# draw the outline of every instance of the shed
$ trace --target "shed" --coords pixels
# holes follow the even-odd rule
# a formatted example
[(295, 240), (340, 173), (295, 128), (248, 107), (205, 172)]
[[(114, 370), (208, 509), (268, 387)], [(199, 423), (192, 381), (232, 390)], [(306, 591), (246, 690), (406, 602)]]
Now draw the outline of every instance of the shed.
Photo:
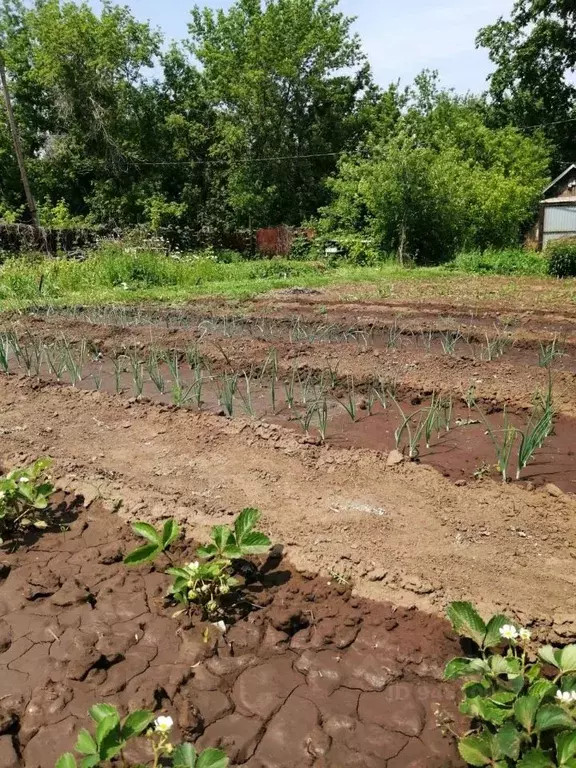
[(544, 191), (540, 206), (540, 212), (538, 232), (538, 243), (540, 249), (544, 248), (551, 240), (572, 237), (576, 237), (576, 164), (570, 164)]

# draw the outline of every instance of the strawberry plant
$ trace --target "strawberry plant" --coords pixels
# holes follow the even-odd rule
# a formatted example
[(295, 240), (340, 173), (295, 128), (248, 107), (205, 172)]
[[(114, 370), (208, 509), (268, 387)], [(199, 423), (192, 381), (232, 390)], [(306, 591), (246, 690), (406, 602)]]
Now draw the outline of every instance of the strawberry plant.
[(3, 541), (3, 536), (7, 533), (12, 535), (19, 529), (24, 529), (32, 526), (38, 529), (45, 529), (48, 525), (41, 515), (47, 508), (49, 504), (49, 498), (54, 489), (52, 484), (46, 480), (45, 474), (47, 469), (51, 466), (52, 460), (48, 458), (40, 458), (29, 467), (13, 470), (6, 475), (0, 477), (0, 545)]
[(137, 522), (132, 525), (133, 531), (139, 536), (145, 539), (148, 543), (130, 552), (124, 559), (124, 564), (129, 565), (140, 565), (153, 560), (161, 553), (166, 553), (170, 545), (175, 541), (179, 534), (179, 528), (175, 521), (170, 519), (165, 522), (161, 530), (157, 530), (150, 524), (143, 522)]
[(233, 574), (233, 561), (250, 555), (267, 553), (271, 544), (270, 539), (264, 534), (253, 529), (261, 516), (258, 510), (248, 507), (240, 513), (233, 526), (215, 526), (212, 530), (210, 543), (197, 549), (196, 555), (205, 562), (196, 561), (182, 567), (168, 568), (167, 573), (175, 578), (168, 593), (171, 598), (187, 608), (193, 603), (200, 605), (207, 616), (211, 618), (218, 616), (222, 611), (221, 603), (223, 598), (240, 584)]
[(469, 766), (492, 766), (496, 768), (576, 768), (576, 644), (557, 649), (549, 645), (540, 648), (536, 657), (532, 654), (530, 630), (518, 626), (502, 615), (495, 615), (485, 623), (470, 602), (454, 602), (448, 608), (447, 613), (454, 629), (458, 634), (473, 641), (479, 650), (475, 656), (454, 659), (446, 665), (445, 678), (451, 680), (466, 677), (460, 711), (472, 719), (472, 730), (459, 739), (459, 752)]
[(170, 740), (170, 732), (173, 726), (173, 719), (168, 716), (158, 716), (155, 720), (152, 711), (140, 710), (130, 713), (126, 718), (121, 719), (117, 709), (109, 704), (97, 704), (90, 708), (89, 713), (95, 725), (94, 735), (84, 728), (79, 732), (74, 751), (81, 756), (79, 764), (72, 752), (62, 754), (54, 768), (102, 768), (116, 764), (115, 759), (120, 758), (122, 766), (128, 768), (123, 752), (130, 741), (139, 737), (147, 738), (152, 758), (145, 764), (134, 765), (133, 768), (157, 768), (161, 765), (176, 768), (227, 768), (229, 760), (222, 751), (215, 749), (207, 749), (198, 755), (192, 744), (185, 743), (174, 747)]

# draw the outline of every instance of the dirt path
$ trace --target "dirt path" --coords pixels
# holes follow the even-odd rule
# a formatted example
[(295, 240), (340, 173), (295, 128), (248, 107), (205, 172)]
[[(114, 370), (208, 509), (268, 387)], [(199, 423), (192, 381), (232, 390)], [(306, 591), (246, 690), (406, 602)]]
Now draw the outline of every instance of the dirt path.
[(575, 602), (576, 500), (570, 495), (527, 490), (486, 480), (457, 487), (430, 468), (407, 463), (387, 469), (385, 456), (374, 451), (345, 450), (309, 445), (281, 427), (128, 402), (100, 392), (89, 393), (52, 385), (36, 385), (15, 377), (0, 377), (2, 462), (6, 467), (47, 452), (54, 457), (63, 487), (84, 493), (88, 502), (100, 493), (107, 502), (122, 499), (121, 514), (127, 518), (159, 519), (174, 516), (194, 534), (251, 504), (262, 509), (264, 525), (274, 540), (283, 544), (291, 561), (298, 567), (350, 577), (361, 595), (440, 612), (449, 599), (471, 599), (485, 610), (508, 609), (525, 624), (533, 624), (550, 638), (576, 638)]

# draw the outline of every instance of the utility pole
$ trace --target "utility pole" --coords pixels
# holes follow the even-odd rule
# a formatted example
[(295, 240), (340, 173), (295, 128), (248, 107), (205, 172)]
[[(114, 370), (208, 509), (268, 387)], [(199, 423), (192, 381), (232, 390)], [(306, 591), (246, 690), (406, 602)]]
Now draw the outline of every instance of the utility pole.
[(30, 187), (27, 173), (19, 134), (12, 106), (6, 75), (3, 53), (0, 53), (0, 78), (3, 95), (7, 113), (9, 126), (17, 159), (22, 182), (33, 225), (39, 229), (39, 221), (35, 201)]

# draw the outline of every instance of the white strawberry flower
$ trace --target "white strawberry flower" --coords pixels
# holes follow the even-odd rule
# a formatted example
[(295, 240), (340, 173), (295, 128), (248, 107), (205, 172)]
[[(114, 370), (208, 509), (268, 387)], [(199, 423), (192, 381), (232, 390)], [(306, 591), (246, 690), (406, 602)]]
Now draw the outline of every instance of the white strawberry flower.
[(558, 689), (556, 694), (556, 698), (562, 703), (570, 703), (574, 700), (573, 697), (573, 692), (565, 691), (564, 692)]
[(514, 625), (508, 625), (508, 624), (501, 627), (499, 631), (502, 638), (509, 640), (516, 640), (518, 637), (518, 631)]
[(154, 726), (156, 731), (163, 733), (168, 733), (172, 729), (173, 725), (173, 719), (169, 716), (159, 716), (154, 722)]
[(519, 632), (519, 636), (521, 640), (525, 641), (529, 641), (531, 638), (531, 631), (526, 628), (520, 628)]
[(187, 564), (187, 570), (191, 571), (195, 571), (198, 570), (199, 566), (199, 561), (194, 561)]

